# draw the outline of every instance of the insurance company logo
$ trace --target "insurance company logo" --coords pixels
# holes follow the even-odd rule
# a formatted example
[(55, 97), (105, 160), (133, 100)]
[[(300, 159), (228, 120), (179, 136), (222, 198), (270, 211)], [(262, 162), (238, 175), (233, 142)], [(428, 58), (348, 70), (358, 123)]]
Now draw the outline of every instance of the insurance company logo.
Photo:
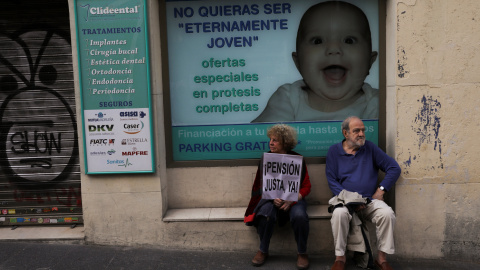
[(113, 130), (114, 126), (113, 124), (111, 125), (88, 125), (88, 131), (91, 132), (111, 132)]
[(137, 134), (143, 130), (144, 126), (143, 120), (138, 123), (125, 123), (123, 126), (124, 132), (128, 134)]
[(103, 151), (91, 151), (89, 152), (90, 156), (105, 156), (107, 153)]
[(131, 151), (122, 151), (122, 156), (143, 156), (148, 155), (148, 151), (140, 151), (135, 147), (133, 147)]
[(90, 122), (99, 122), (114, 121), (113, 117), (107, 117), (107, 114), (106, 114), (102, 112), (99, 112), (94, 115), (97, 117), (92, 118), (88, 118), (87, 121)]
[(143, 111), (123, 111), (119, 113), (120, 117), (120, 120), (137, 120), (140, 118), (144, 118), (146, 115), (147, 114)]
[(91, 139), (90, 142), (90, 146), (101, 146), (114, 145), (115, 141), (115, 139)]
[(107, 161), (107, 165), (114, 165), (122, 167), (127, 167), (133, 165), (129, 160), (128, 157), (126, 160), (120, 159), (111, 159), (113, 160), (108, 159)]
[(146, 138), (123, 138), (121, 142), (122, 145), (136, 145), (138, 143), (148, 143), (148, 139)]
[(113, 160), (107, 159), (107, 165), (121, 165), (125, 164), (125, 160), (121, 159), (111, 159)]

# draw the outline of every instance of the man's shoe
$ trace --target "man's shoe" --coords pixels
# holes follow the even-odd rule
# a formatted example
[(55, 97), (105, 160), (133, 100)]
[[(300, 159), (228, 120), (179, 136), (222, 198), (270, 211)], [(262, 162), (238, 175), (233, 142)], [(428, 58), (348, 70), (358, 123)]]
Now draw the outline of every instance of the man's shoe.
[(345, 268), (345, 263), (342, 261), (335, 261), (334, 265), (332, 266), (331, 270), (344, 270)]
[(384, 270), (392, 270), (394, 269), (390, 266), (388, 262), (386, 262), (386, 261), (381, 264), (376, 260), (375, 259), (375, 264), (379, 269)]
[(259, 250), (256, 254), (252, 260), (253, 267), (254, 266), (260, 266), (264, 264), (268, 256), (268, 253), (264, 253)]
[(307, 254), (298, 254), (297, 257), (297, 268), (301, 270), (307, 269), (309, 267), (309, 263), (308, 256)]

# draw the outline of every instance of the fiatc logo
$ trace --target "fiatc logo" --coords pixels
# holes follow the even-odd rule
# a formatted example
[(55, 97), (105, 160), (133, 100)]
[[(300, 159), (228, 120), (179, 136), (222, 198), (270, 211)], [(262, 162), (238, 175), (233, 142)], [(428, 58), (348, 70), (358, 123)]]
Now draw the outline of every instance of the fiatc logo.
[(101, 146), (114, 145), (115, 139), (91, 139), (90, 142), (90, 146)]
[(140, 123), (127, 123), (123, 125), (124, 131), (125, 133), (130, 134), (136, 134), (140, 133), (143, 129), (144, 128), (144, 124), (141, 120)]

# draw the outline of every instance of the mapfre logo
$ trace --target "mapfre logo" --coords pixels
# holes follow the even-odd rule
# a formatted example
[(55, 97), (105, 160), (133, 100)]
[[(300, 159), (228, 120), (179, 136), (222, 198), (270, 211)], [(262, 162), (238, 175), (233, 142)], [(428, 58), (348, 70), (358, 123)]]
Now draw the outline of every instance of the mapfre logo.
[(135, 147), (131, 150), (133, 151), (122, 151), (122, 156), (141, 156), (148, 155), (148, 151), (140, 151)]

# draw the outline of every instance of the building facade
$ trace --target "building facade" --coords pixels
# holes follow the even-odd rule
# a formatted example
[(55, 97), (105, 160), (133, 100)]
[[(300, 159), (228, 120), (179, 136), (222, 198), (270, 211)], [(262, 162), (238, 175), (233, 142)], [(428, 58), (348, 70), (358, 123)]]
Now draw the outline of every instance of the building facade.
[[(379, 18), (379, 30), (382, 34), (380, 69), (380, 88), (383, 92), (380, 101), (379, 142), (388, 154), (396, 159), (402, 169), (402, 174), (389, 198), (394, 206), (397, 217), (395, 236), (397, 255), (408, 257), (433, 258), (451, 258), (478, 262), (480, 238), (475, 230), (480, 224), (476, 211), (480, 205), (480, 181), (475, 178), (477, 167), (473, 151), (479, 143), (476, 137), (479, 131), (475, 116), (478, 109), (476, 98), (480, 83), (480, 66), (476, 50), (480, 42), (480, 16), (480, 3), (474, 0), (454, 1), (428, 0), (386, 0), (378, 4), (384, 11), (384, 17)], [(86, 242), (97, 244), (139, 246), (156, 246), (170, 248), (224, 250), (257, 250), (257, 235), (253, 229), (242, 224), (243, 212), (248, 202), (258, 159), (215, 161), (175, 162), (172, 158), (172, 127), (169, 77), (166, 3), (162, 1), (146, 0), (152, 111), (152, 131), (155, 149), (154, 173), (134, 174), (86, 174), (84, 139), (83, 133), (75, 8), (75, 1), (69, 0), (64, 12), (68, 12), (70, 27), (73, 90), (60, 96), (72, 95), (76, 98), (61, 103), (69, 115), (75, 115), (77, 133), (78, 155), (71, 149), (68, 156), (75, 156), (81, 187), (81, 197), (67, 207), (82, 207), (69, 217), (81, 217), (77, 221), (83, 223)], [(308, 199), (311, 217), (310, 226), (309, 253), (334, 251), (330, 223), (325, 207), (331, 195), (326, 181), (324, 160), (313, 158), (307, 160), (313, 190)], [(271, 243), (272, 252), (295, 252), (294, 239), (288, 228), (279, 228)], [(2, 103), (15, 98), (6, 93), (23, 87), (11, 88), (7, 77), (2, 74)], [(7, 181), (11, 175), (26, 175), (16, 172), (8, 174), (4, 167), (13, 168), (7, 161), (17, 158), (3, 153), (2, 168)], [(2, 105), (2, 119), (14, 119), (18, 115)], [(47, 208), (58, 207), (53, 205), (30, 200), (29, 208)], [(24, 49), (11, 32), (5, 39), (13, 40), (11, 44)], [(53, 194), (51, 188), (41, 186), (36, 194)], [(45, 88), (54, 88), (46, 76), (39, 79)], [(68, 193), (69, 188), (61, 187), (71, 202), (76, 193)], [(4, 136), (4, 152), (11, 148)], [(72, 182), (70, 173), (61, 180)], [(2, 29), (15, 27), (5, 22)], [(9, 9), (18, 9), (22, 6), (8, 5)], [(48, 100), (43, 107), (54, 107)], [(33, 106), (29, 102), (15, 106)], [(71, 159), (61, 155), (68, 165)], [(16, 192), (12, 187), (3, 193)], [(40, 100), (39, 95), (28, 98)], [(2, 58), (7, 58), (2, 47)]]

